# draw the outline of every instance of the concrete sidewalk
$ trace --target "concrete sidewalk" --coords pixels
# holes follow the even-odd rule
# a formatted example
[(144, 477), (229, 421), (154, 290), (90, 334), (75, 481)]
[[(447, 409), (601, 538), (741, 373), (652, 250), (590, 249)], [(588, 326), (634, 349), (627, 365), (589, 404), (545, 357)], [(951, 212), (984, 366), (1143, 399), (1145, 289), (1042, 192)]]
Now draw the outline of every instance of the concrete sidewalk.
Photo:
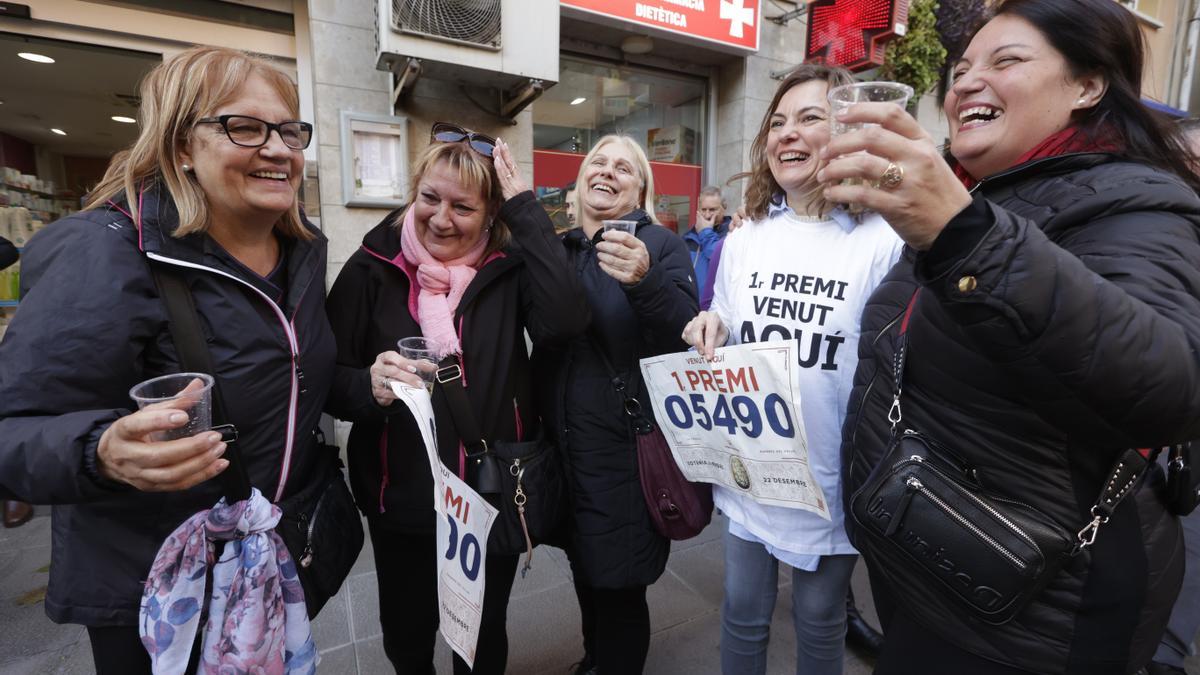
[[(90, 649), (84, 628), (52, 624), (45, 616), (42, 600), (49, 562), (49, 508), (40, 508), (33, 521), (17, 529), (0, 531), (0, 675), (77, 674), (93, 673)], [(724, 519), (718, 517), (698, 538), (674, 545), (666, 573), (648, 592), (653, 633), (646, 673), (650, 675), (719, 674), (719, 610), (722, 596)], [(532, 569), (526, 578), (516, 578), (509, 610), (510, 673), (522, 675), (567, 675), (582, 655), (578, 610), (565, 557), (558, 549), (537, 548)], [(322, 653), (321, 673), (385, 675), (393, 672), (382, 651), (373, 558), (369, 542), (346, 584), (313, 624), (314, 638)], [(794, 671), (795, 642), (790, 619), (789, 574), (782, 574), (767, 671), (773, 675), (791, 675)], [(864, 571), (860, 563), (853, 581), (860, 607), (876, 622)], [(845, 672), (849, 675), (867, 675), (871, 666), (848, 649)], [(451, 673), (450, 652), (439, 639), (437, 667), (440, 673)], [(1188, 673), (1200, 675), (1200, 665), (1193, 660)]]

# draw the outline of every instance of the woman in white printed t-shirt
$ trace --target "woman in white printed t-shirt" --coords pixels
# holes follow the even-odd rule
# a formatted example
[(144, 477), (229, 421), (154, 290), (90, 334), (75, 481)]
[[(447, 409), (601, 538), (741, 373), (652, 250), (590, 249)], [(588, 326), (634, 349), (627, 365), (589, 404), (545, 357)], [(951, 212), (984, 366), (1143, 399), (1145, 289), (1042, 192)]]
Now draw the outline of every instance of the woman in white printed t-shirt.
[(841, 674), (846, 620), (845, 597), (857, 554), (844, 532), (839, 451), (845, 407), (857, 361), (860, 318), (866, 299), (898, 258), (904, 244), (882, 218), (872, 213), (857, 219), (823, 200), (816, 174), (822, 165), (818, 155), (830, 138), (829, 88), (852, 81), (848, 71), (806, 64), (795, 70), (779, 87), (751, 147), (751, 180), (745, 200), (749, 223), (728, 235), (720, 262), (711, 311), (702, 312), (685, 327), (684, 338), (708, 358), (719, 345), (761, 341), (795, 340), (801, 414), (807, 434), (809, 466), (829, 508), (830, 520), (807, 510), (759, 504), (740, 491), (716, 486), (715, 503), (730, 519), (725, 541), (725, 575), (721, 647), (722, 670), (726, 675), (764, 673), (770, 625), (776, 597), (778, 561), (791, 566), (798, 675)]

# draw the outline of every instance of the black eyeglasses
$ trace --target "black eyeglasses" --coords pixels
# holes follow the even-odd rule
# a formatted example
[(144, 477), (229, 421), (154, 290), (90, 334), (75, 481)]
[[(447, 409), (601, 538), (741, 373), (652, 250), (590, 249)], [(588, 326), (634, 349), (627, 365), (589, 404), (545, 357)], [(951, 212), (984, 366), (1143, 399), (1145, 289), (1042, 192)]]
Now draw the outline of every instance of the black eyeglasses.
[(222, 115), (217, 117), (198, 119), (195, 124), (219, 124), (231, 142), (239, 146), (257, 148), (267, 143), (271, 130), (276, 131), (286, 146), (292, 149), (302, 150), (308, 147), (312, 137), (312, 124), (299, 121), (287, 121), (275, 124), (254, 117), (242, 115)]
[(443, 122), (436, 122), (431, 129), (431, 141), (444, 143), (467, 142), (471, 148), (482, 155), (489, 157), (493, 156), (496, 140), (492, 137), (471, 131), (454, 124)]

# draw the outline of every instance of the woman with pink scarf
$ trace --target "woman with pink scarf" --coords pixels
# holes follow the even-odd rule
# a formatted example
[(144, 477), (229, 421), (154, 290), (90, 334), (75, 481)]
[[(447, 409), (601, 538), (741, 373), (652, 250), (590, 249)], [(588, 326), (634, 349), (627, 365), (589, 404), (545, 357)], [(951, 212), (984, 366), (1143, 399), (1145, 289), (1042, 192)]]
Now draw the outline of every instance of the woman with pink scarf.
[[(391, 380), (422, 386), (418, 371), (431, 366), (404, 358), (397, 352), (397, 340), (418, 335), (438, 345), (441, 354), (458, 354), (464, 387), (483, 438), (489, 442), (530, 440), (542, 433), (538, 398), (530, 368), (526, 333), (536, 348), (566, 343), (586, 329), (588, 314), (579, 285), (549, 219), (521, 175), (505, 143), (451, 124), (435, 123), (430, 144), (415, 162), (409, 207), (392, 213), (365, 236), (361, 248), (350, 257), (330, 292), (327, 308), (338, 343), (338, 377), (372, 388), (376, 405), (354, 412), (348, 449), (351, 481), (358, 504), (367, 517), (376, 558), (384, 648), (397, 673), (431, 674), (438, 621), (435, 536), (431, 473), (417, 425), (405, 406), (395, 403)], [(507, 659), (505, 616), (518, 556), (488, 553), (482, 623), (473, 672), (456, 655), (454, 673), (503, 674)], [(464, 453), (443, 395), (435, 388), (433, 400), (440, 458), (462, 476)]]

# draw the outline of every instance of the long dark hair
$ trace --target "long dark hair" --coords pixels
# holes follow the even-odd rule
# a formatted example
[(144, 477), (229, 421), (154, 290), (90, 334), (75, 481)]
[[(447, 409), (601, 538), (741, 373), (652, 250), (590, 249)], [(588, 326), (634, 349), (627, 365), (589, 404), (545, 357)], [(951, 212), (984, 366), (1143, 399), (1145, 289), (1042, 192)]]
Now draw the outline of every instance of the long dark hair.
[[(759, 220), (766, 216), (771, 198), (781, 189), (771, 172), (766, 156), (766, 143), (770, 128), (771, 118), (783, 97), (791, 88), (810, 81), (817, 80), (826, 82), (829, 89), (853, 82), (853, 77), (846, 69), (816, 64), (804, 64), (793, 70), (780, 84), (764, 115), (758, 131), (751, 144), (749, 182), (745, 196), (746, 212), (752, 219)], [(820, 201), (820, 189), (817, 185), (812, 199)]]
[[(1088, 139), (1096, 142), (1111, 141), (1114, 134), (1122, 147), (1118, 154), (1129, 160), (1153, 166), (1178, 175), (1194, 190), (1200, 191), (1200, 179), (1187, 161), (1189, 154), (1186, 143), (1179, 130), (1164, 113), (1152, 110), (1143, 104), (1140, 96), (1145, 55), (1145, 43), (1135, 17), (1113, 0), (1001, 0), (986, 18), (1009, 15), (1023, 19), (1035, 27), (1065, 59), (1074, 78), (1096, 73), (1103, 74), (1107, 82), (1107, 90), (1096, 106), (1076, 111), (1073, 120)], [(975, 36), (973, 32), (962, 48)]]

